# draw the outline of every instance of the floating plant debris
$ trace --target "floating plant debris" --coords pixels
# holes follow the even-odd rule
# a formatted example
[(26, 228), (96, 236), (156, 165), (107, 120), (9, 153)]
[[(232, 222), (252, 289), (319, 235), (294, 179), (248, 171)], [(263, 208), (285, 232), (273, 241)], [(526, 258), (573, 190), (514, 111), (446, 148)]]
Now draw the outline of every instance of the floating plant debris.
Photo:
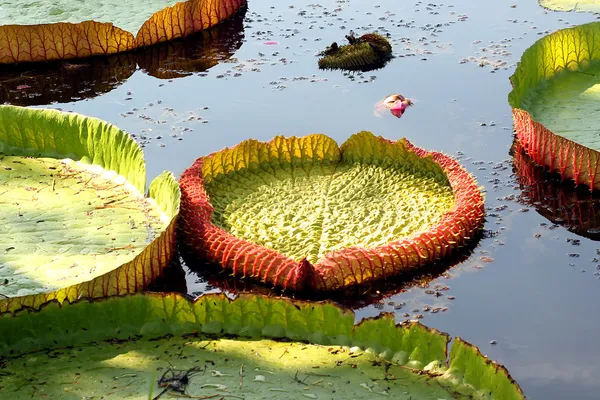
[(367, 71), (383, 67), (387, 61), (391, 58), (392, 52), (392, 47), (387, 38), (375, 33), (371, 33), (365, 34), (357, 38), (352, 30), (346, 37), (348, 44), (340, 46), (335, 41), (322, 52), (318, 63), (320, 69), (337, 69)]

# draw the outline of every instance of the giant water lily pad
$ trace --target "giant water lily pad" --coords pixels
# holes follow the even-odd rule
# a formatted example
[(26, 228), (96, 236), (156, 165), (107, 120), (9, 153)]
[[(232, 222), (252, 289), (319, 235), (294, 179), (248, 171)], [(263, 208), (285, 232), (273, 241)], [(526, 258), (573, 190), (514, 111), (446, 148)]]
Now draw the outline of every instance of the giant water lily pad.
[(45, 105), (55, 102), (66, 103), (94, 97), (112, 90), (122, 84), (139, 68), (147, 74), (160, 79), (171, 79), (188, 76), (194, 73), (206, 71), (221, 62), (228, 59), (240, 48), (243, 38), (243, 28), (245, 9), (217, 25), (187, 37), (136, 50), (135, 52), (120, 53), (108, 56), (89, 57), (85, 59), (66, 61), (59, 60), (45, 63), (8, 65), (0, 65), (0, 103), (7, 102), (14, 105)]
[(78, 399), (89, 396), (140, 399), (152, 398), (164, 389), (155, 383), (161, 378), (174, 378), (169, 368), (196, 371), (182, 387), (188, 395), (210, 398), (279, 399), (366, 398), (385, 396), (396, 399), (451, 399), (493, 398), (507, 400), (524, 398), (521, 390), (502, 366), (488, 360), (474, 347), (458, 338), (454, 342), (448, 359), (449, 336), (419, 324), (395, 325), (393, 316), (387, 314), (354, 325), (355, 314), (332, 303), (295, 302), (256, 295), (243, 295), (233, 301), (222, 295), (206, 295), (192, 301), (178, 294), (151, 294), (147, 293), (60, 305), (53, 302), (44, 306), (41, 311), (23, 310), (17, 314), (0, 316), (0, 356), (4, 359), (0, 385), (3, 395), (15, 399), (45, 396)]
[(370, 281), (414, 269), (446, 256), (471, 238), (480, 227), (483, 219), (483, 199), (474, 179), (458, 163), (442, 154), (418, 149), (405, 140), (392, 142), (365, 131), (353, 136), (340, 147), (326, 135), (312, 135), (301, 138), (278, 137), (267, 144), (252, 140), (199, 159), (181, 177), (182, 199), (181, 237), (189, 252), (220, 264), (236, 276), (256, 278), (283, 288), (330, 290)]
[(588, 185), (592, 189), (600, 188), (599, 126), (600, 120), (600, 80), (598, 76), (600, 69), (600, 47), (596, 46), (600, 39), (600, 23), (591, 23), (572, 28), (561, 30), (544, 37), (525, 51), (515, 73), (511, 78), (513, 89), (509, 96), (509, 101), (513, 109), (513, 114), (518, 139), (535, 162), (561, 174), (563, 178), (573, 179), (575, 183)]
[(63, 300), (126, 293), (143, 289), (158, 276), (174, 254), (174, 217), (178, 212), (179, 190), (171, 173), (165, 173), (155, 179), (150, 186), (150, 199), (142, 195), (145, 191), (145, 165), (141, 149), (128, 135), (117, 128), (100, 120), (53, 110), (37, 110), (3, 105), (0, 109), (0, 241), (0, 293), (4, 299), (0, 301), (0, 311), (13, 311), (24, 306), (37, 307), (44, 302), (53, 299)]
[(128, 1), (102, 0), (95, 2), (52, 1), (44, 0), (33, 2), (18, 0), (8, 0), (3, 2), (0, 13), (0, 63), (12, 63), (76, 58), (102, 54), (107, 55), (126, 51), (187, 36), (212, 26), (228, 18), (245, 5), (245, 0), (190, 0), (178, 2), (172, 0)]
[(563, 11), (586, 12), (600, 12), (600, 1), (596, 0), (539, 0), (539, 4), (543, 7), (555, 11)]

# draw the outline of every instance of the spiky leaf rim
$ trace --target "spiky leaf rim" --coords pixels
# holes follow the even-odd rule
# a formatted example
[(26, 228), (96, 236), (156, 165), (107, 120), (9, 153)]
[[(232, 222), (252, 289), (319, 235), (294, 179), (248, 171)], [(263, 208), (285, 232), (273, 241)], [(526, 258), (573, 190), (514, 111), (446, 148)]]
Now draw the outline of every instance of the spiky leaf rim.
[(233, 300), (222, 294), (205, 294), (193, 300), (179, 293), (146, 293), (62, 302), (51, 301), (38, 310), (24, 309), (14, 314), (0, 314), (0, 358), (11, 359), (37, 351), (83, 345), (99, 341), (139, 338), (153, 339), (173, 335), (207, 334), (217, 337), (232, 335), (242, 338), (266, 338), (285, 339), (329, 346), (356, 346), (393, 362), (428, 373), (441, 385), (459, 393), (476, 393), (490, 395), (505, 400), (524, 399), (522, 390), (504, 367), (488, 359), (475, 347), (457, 338), (448, 357), (449, 335), (417, 323), (396, 324), (393, 313), (381, 313), (378, 317), (364, 319), (356, 325), (354, 312), (330, 301), (316, 302), (300, 301), (253, 294), (243, 294)]
[[(129, 135), (113, 125), (99, 119), (50, 109), (35, 109), (17, 106), (1, 105), (0, 110), (0, 154), (6, 154), (35, 157), (68, 158), (86, 163), (97, 165), (121, 175), (141, 193), (145, 193), (146, 179), (146, 166), (141, 148)], [(179, 209), (180, 193), (178, 183), (171, 172), (165, 171), (151, 182), (148, 194), (170, 221), (166, 229), (130, 261), (94, 279), (51, 292), (0, 299), (0, 313), (13, 312), (23, 308), (37, 309), (49, 301), (73, 301), (82, 297), (93, 298), (131, 293), (143, 290), (155, 280), (169, 264), (176, 251), (176, 222)]]
[(565, 70), (575, 71), (586, 68), (590, 63), (600, 61), (600, 47), (595, 47), (594, 35), (600, 34), (600, 21), (563, 29), (546, 36), (536, 42), (524, 52), (514, 74), (509, 78), (513, 88), (508, 97), (511, 106), (517, 139), (534, 162), (560, 174), (563, 180), (571, 179), (578, 185), (586, 185), (592, 190), (600, 190), (600, 153), (592, 149), (558, 135), (533, 118), (529, 112), (522, 107), (522, 100), (529, 89), (537, 86), (541, 81), (550, 79)]
[[(291, 290), (334, 290), (383, 278), (423, 267), (430, 263), (448, 256), (472, 238), (481, 227), (484, 219), (484, 199), (474, 177), (470, 174), (455, 160), (439, 152), (431, 152), (418, 148), (405, 139), (393, 141), (363, 131), (352, 136), (340, 147), (330, 138), (324, 135), (312, 135), (301, 138), (278, 136), (269, 142), (245, 141), (230, 149), (226, 149), (198, 159), (181, 175), (180, 186), (182, 194), (179, 229), (181, 243), (186, 251), (217, 264), (235, 276), (251, 276), (278, 287)], [(400, 144), (413, 157), (430, 159), (447, 177), (454, 195), (454, 206), (442, 216), (441, 220), (428, 229), (380, 246), (370, 247), (351, 247), (327, 253), (313, 265), (306, 260), (296, 261), (277, 251), (237, 237), (212, 222), (213, 208), (205, 188), (204, 164), (215, 157), (230, 157), (238, 165), (230, 167), (238, 169), (253, 161), (244, 149), (252, 145), (261, 146), (269, 156), (259, 161), (277, 163), (281, 154), (269, 154), (268, 151), (282, 151), (288, 154), (298, 151), (310, 157), (332, 160), (353, 142), (367, 144), (388, 157), (394, 157), (393, 146)], [(317, 156), (314, 146), (320, 140), (325, 143), (321, 154)], [(375, 157), (371, 152), (365, 157)], [(305, 154), (302, 145), (308, 149)]]
[(209, 28), (230, 17), (247, 4), (245, 0), (186, 0), (156, 12), (144, 23), (135, 35), (108, 22), (85, 21), (76, 23), (55, 23), (31, 25), (0, 25), (0, 64), (10, 64), (26, 62), (38, 62), (88, 57), (98, 55), (110, 55), (185, 37)]

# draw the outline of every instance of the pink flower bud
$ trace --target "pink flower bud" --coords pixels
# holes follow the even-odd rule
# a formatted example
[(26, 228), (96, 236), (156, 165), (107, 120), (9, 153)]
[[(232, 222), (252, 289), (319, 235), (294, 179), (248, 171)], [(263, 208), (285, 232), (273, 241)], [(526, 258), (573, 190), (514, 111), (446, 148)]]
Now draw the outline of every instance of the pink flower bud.
[(403, 101), (398, 101), (394, 103), (390, 109), (391, 113), (398, 118), (400, 118), (403, 114), (407, 106), (405, 102)]

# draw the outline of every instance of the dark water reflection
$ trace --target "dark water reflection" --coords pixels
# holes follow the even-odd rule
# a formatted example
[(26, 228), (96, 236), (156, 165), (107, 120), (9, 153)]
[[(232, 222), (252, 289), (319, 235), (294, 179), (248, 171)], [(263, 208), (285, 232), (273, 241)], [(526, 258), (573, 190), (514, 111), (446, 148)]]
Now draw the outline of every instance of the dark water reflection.
[(189, 37), (145, 48), (132, 52), (106, 57), (102, 56), (70, 61), (57, 61), (45, 63), (32, 63), (17, 65), (0, 65), (0, 103), (8, 103), (21, 106), (44, 105), (54, 103), (65, 103), (92, 98), (111, 91), (122, 84), (139, 68), (149, 75), (161, 79), (170, 79), (179, 78), (206, 71), (223, 61), (229, 59), (240, 47), (244, 39), (243, 24), (246, 8), (226, 21), (212, 28)]
[[(442, 284), (431, 284), (440, 277), (448, 279), (447, 270), (467, 260), (471, 255), (481, 236), (480, 235), (469, 242), (469, 245), (461, 249), (448, 259), (427, 266), (427, 268), (401, 274), (386, 279), (342, 289), (332, 292), (313, 292), (305, 291), (292, 293), (281, 290), (251, 279), (241, 279), (232, 277), (229, 272), (225, 272), (220, 266), (206, 262), (182, 251), (181, 256), (181, 262), (192, 274), (195, 281), (193, 286), (196, 290), (192, 295), (197, 296), (203, 293), (219, 291), (234, 295), (251, 292), (272, 296), (316, 301), (330, 299), (352, 309), (358, 309), (371, 305), (376, 305), (386, 303), (397, 311), (403, 308), (407, 304), (391, 300), (391, 296), (398, 295), (411, 289), (417, 287), (425, 289), (434, 297), (445, 296), (446, 286)], [(434, 313), (447, 311), (447, 307), (439, 306), (428, 310)]]
[(109, 57), (95, 57), (84, 60), (63, 62), (36, 63), (13, 66), (0, 65), (0, 102), (25, 106), (50, 104), (54, 102), (62, 103), (91, 98), (103, 93), (109, 92), (126, 80), (135, 72), (137, 66), (133, 52)]
[(511, 151), (515, 173), (521, 189), (520, 201), (534, 207), (536, 211), (553, 223), (564, 226), (571, 232), (596, 241), (600, 240), (600, 193), (591, 193), (587, 187), (583, 186), (576, 187), (573, 182), (561, 182), (559, 174), (550, 173), (544, 168), (535, 165), (519, 143), (515, 142)]

